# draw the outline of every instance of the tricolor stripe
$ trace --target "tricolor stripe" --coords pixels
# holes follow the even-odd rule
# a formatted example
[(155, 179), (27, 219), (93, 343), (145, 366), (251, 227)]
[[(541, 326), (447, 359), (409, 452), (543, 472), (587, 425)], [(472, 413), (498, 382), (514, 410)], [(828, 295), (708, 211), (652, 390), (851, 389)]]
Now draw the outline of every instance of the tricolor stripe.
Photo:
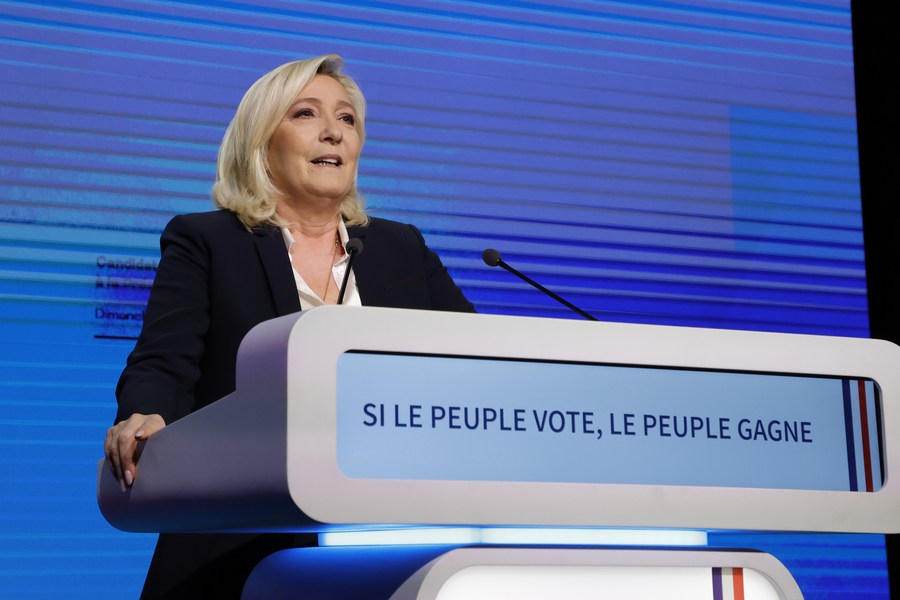
[(864, 380), (857, 380), (859, 400), (859, 405), (863, 451), (865, 480), (866, 491), (873, 492), (872, 466), (870, 445), (869, 432), (869, 421), (867, 412), (865, 382)]
[(853, 421), (852, 414), (852, 402), (850, 390), (850, 381), (844, 378), (842, 385), (844, 409), (845, 427), (847, 450), (849, 485), (850, 491), (858, 491), (857, 481), (855, 449)]
[(871, 492), (881, 489), (883, 482), (880, 427), (879, 422), (879, 410), (876, 385), (873, 381), (862, 379), (843, 379), (842, 383), (847, 451), (849, 490)]
[(744, 581), (742, 568), (714, 567), (712, 570), (713, 594), (713, 600), (744, 600)]

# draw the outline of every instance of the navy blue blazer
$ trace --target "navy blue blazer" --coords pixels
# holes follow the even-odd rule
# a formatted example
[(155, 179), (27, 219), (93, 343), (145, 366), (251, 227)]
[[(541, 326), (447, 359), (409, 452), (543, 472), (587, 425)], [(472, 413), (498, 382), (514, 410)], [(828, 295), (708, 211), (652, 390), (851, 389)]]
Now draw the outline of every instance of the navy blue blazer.
[[(249, 233), (232, 212), (221, 211), (175, 216), (160, 237), (162, 255), (147, 306), (142, 332), (117, 386), (118, 411), (116, 422), (136, 413), (161, 415), (167, 424), (234, 391), (237, 347), (248, 331), (260, 322), (300, 310), (298, 295), (283, 237), (276, 227), (258, 227)], [(315, 545), (314, 534), (162, 534), (159, 539), (141, 597), (145, 600), (163, 598), (239, 598), (243, 583), (252, 568), (265, 556), (286, 547)], [(348, 227), (350, 236), (362, 239), (365, 248), (354, 260), (353, 269), (363, 305), (388, 307), (461, 311), (474, 311), (472, 306), (453, 282), (437, 256), (427, 248), (419, 231), (412, 226), (373, 218), (367, 227)]]
[[(235, 364), (238, 345), (249, 330), (263, 321), (295, 312), (301, 309), (288, 255), (280, 229), (263, 225), (249, 232), (231, 211), (220, 211), (183, 215), (173, 218), (161, 236), (161, 258), (147, 306), (142, 331), (117, 386), (118, 422), (135, 413), (160, 414), (167, 424), (234, 391), (235, 384)], [(453, 282), (437, 255), (429, 250), (416, 227), (373, 217), (366, 227), (348, 227), (349, 236), (363, 240), (363, 251), (354, 259), (353, 268), (362, 304), (371, 306), (456, 311), (475, 311), (472, 305)]]

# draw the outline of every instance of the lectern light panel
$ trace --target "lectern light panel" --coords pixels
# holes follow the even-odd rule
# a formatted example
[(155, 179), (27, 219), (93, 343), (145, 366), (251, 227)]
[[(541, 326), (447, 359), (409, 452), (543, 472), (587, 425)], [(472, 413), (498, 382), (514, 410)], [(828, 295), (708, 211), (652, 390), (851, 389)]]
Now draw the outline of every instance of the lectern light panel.
[[(357, 548), (298, 548), (279, 551), (263, 559), (250, 576), (243, 590), (243, 600), (286, 600), (295, 598), (298, 590), (303, 590), (311, 597), (328, 597), (403, 600), (473, 600), (501, 598), (532, 599), (557, 598), (578, 599), (597, 598), (721, 600), (803, 600), (802, 592), (787, 568), (770, 554), (750, 551), (661, 549), (657, 550), (583, 548), (578, 550), (550, 547), (521, 548), (511, 547), (463, 547), (452, 549), (440, 546), (376, 548), (362, 546)], [(334, 578), (336, 572), (349, 573), (347, 577)]]
[(352, 478), (511, 481), (713, 486), (874, 492), (882, 488), (878, 393), (873, 380), (545, 361), (361, 352), (346, 352), (338, 361), (337, 414), (337, 460), (342, 473)]

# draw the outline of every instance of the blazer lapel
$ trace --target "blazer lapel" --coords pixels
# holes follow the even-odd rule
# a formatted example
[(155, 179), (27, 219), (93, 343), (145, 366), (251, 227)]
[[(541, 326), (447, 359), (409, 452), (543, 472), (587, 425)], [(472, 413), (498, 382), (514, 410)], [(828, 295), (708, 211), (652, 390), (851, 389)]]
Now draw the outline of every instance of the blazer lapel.
[(301, 310), (299, 298), (283, 236), (280, 230), (274, 227), (261, 226), (253, 229), (254, 240), (259, 257), (263, 265), (278, 316), (290, 314)]

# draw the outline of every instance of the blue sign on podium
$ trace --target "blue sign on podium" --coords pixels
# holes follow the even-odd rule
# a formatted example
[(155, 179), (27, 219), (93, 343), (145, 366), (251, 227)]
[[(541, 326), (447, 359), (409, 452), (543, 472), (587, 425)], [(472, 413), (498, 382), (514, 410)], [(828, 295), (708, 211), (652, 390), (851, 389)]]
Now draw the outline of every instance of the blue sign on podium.
[(338, 460), (341, 471), (352, 478), (471, 480), (709, 486), (876, 492), (882, 487), (879, 389), (872, 380), (848, 378), (559, 362), (362, 352), (347, 352), (338, 360), (337, 427)]

